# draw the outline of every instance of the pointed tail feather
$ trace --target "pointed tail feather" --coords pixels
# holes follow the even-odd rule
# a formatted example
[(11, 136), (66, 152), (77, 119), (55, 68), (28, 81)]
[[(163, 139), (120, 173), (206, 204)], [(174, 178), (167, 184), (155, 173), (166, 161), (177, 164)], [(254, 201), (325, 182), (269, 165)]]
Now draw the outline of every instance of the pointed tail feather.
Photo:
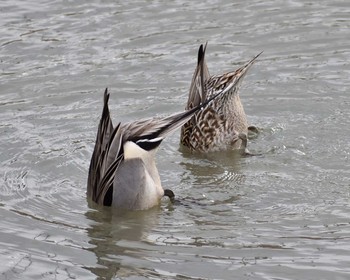
[(114, 143), (120, 141), (121, 137), (120, 133), (120, 122), (114, 130), (113, 126), (108, 105), (109, 97), (108, 89), (106, 87), (104, 94), (104, 104), (101, 117), (98, 128), (95, 145), (90, 164), (88, 176), (87, 191), (87, 196), (93, 200), (93, 201), (98, 202), (101, 192), (103, 189), (101, 186), (101, 181), (105, 176), (107, 171), (117, 155), (119, 154), (120, 147), (120, 143)]
[(249, 61), (244, 65), (235, 71), (227, 74), (228, 75), (226, 83), (228, 83), (228, 85), (223, 89), (222, 94), (224, 94), (231, 91), (234, 87), (238, 88), (240, 85), (243, 79), (247, 73), (248, 71), (255, 62), (256, 60), (263, 52), (261, 52)]
[(200, 103), (205, 101), (206, 97), (206, 93), (204, 88), (206, 80), (208, 80), (210, 76), (208, 68), (205, 59), (205, 53), (207, 45), (207, 42), (204, 46), (201, 44), (198, 51), (198, 55), (197, 66), (193, 75), (191, 83), (189, 92), (189, 96), (186, 108), (188, 110), (193, 108), (194, 107), (199, 105)]
[(113, 130), (113, 125), (110, 116), (108, 105), (109, 95), (107, 87), (104, 93), (104, 104), (100, 121), (98, 128), (95, 145), (90, 164), (88, 177), (87, 190), (87, 195), (94, 200), (96, 196), (96, 187), (100, 179), (101, 174), (100, 171), (102, 167), (100, 158), (102, 153), (106, 149), (111, 134)]
[(162, 142), (158, 140), (162, 140), (171, 133), (175, 130), (183, 125), (196, 113), (200, 110), (204, 109), (209, 103), (219, 96), (225, 92), (219, 91), (204, 102), (200, 104), (194, 108), (187, 111), (171, 115), (162, 119), (153, 119), (141, 120), (141, 121), (128, 124), (124, 128), (127, 135), (127, 140), (132, 141), (136, 143), (149, 141), (150, 142), (155, 143), (154, 139), (157, 139), (158, 145)]
[[(148, 119), (127, 124), (122, 128), (125, 132), (125, 140), (132, 141), (150, 149), (156, 148), (161, 143), (164, 138), (175, 130), (183, 125), (188, 121), (200, 110), (206, 107), (211, 102), (218, 97), (223, 95), (235, 88), (238, 88), (242, 79), (258, 57), (263, 52), (261, 52), (243, 66), (234, 72), (232, 72), (232, 77), (225, 77), (225, 81), (215, 81), (219, 83), (216, 90), (211, 95), (211, 96), (204, 101), (200, 101), (198, 105), (193, 108), (181, 113), (174, 114), (168, 117), (160, 119)], [(204, 58), (205, 47), (201, 45), (198, 58), (203, 60)]]

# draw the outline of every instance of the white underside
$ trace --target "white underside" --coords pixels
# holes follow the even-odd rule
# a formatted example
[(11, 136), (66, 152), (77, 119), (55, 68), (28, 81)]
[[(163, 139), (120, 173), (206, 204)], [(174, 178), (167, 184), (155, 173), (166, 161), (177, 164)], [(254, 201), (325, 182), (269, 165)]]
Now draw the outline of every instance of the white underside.
[(164, 196), (164, 191), (161, 185), (160, 179), (154, 158), (155, 151), (148, 152), (140, 148), (139, 146), (132, 142), (129, 141), (124, 144), (124, 160), (118, 168), (115, 177), (113, 187), (113, 197), (112, 206), (122, 208), (136, 210), (142, 210), (147, 209), (159, 204), (160, 200)]

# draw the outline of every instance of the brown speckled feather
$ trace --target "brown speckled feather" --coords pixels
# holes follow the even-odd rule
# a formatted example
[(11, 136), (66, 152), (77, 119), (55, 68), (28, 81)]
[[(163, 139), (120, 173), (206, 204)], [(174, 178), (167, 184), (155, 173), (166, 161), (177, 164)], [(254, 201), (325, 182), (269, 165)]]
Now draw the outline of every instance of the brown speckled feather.
[(205, 60), (205, 52), (206, 48), (201, 45), (199, 49), (197, 66), (193, 76), (186, 108), (191, 108), (197, 106), (197, 104), (221, 91), (222, 93), (219, 97), (212, 101), (209, 106), (198, 112), (186, 123), (181, 127), (181, 143), (192, 151), (205, 152), (223, 150), (229, 147), (236, 149), (241, 147), (240, 135), (247, 134), (248, 124), (245, 113), (238, 94), (239, 89), (242, 81), (247, 72), (261, 53), (235, 71), (226, 73), (222, 75), (210, 76)]

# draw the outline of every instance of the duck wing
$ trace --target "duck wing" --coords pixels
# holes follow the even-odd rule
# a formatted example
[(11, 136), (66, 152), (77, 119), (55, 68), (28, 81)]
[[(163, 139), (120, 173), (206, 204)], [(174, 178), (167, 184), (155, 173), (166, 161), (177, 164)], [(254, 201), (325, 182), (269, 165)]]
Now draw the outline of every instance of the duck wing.
[(87, 189), (87, 196), (97, 203), (100, 204), (108, 205), (109, 203), (106, 198), (111, 185), (113, 185), (114, 174), (122, 159), (123, 154), (121, 141), (122, 139), (122, 132), (120, 122), (114, 129), (110, 116), (110, 112), (108, 106), (109, 94), (107, 88), (104, 93), (104, 105), (98, 129), (95, 145), (90, 164), (88, 176)]
[(151, 118), (128, 123), (122, 126), (120, 122), (114, 129), (113, 127), (108, 106), (109, 95), (106, 88), (104, 95), (104, 105), (98, 129), (95, 146), (90, 165), (88, 178), (87, 191), (87, 196), (97, 203), (108, 206), (112, 205), (113, 189), (113, 185), (116, 172), (118, 168), (124, 159), (124, 153), (123, 146), (127, 141), (131, 141), (135, 143), (144, 150), (149, 151), (156, 149), (165, 137), (188, 121), (194, 114), (203, 108), (221, 93), (220, 92), (194, 108), (193, 109), (162, 118)]

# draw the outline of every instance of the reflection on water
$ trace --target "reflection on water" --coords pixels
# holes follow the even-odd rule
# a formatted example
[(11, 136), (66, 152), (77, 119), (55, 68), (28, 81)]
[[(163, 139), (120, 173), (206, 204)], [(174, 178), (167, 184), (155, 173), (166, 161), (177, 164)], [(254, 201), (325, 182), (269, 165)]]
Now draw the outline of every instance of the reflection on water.
[[(18, 1), (2, 0), (0, 4), (1, 17), (0, 44), (0, 164), (0, 279), (118, 279), (186, 279), (293, 279), (349, 279), (350, 196), (349, 88), (350, 2), (345, 0), (301, 1), (207, 1), (200, 3), (180, 1), (171, 2), (149, 1), (134, 3), (126, 1)], [(104, 87), (109, 87), (112, 95), (111, 110), (116, 122), (179, 112), (185, 107), (189, 86), (196, 63), (198, 46), (208, 40), (207, 57), (213, 73), (233, 70), (257, 52), (264, 51), (254, 69), (245, 79), (240, 94), (249, 122), (260, 129), (259, 137), (249, 140), (249, 151), (262, 156), (244, 157), (232, 152), (193, 156), (179, 149), (179, 131), (164, 140), (156, 156), (163, 186), (174, 191), (177, 200), (173, 205), (164, 200), (160, 207), (143, 212), (119, 212), (86, 204), (86, 179), (102, 105)]]
[(129, 264), (129, 259), (141, 259), (147, 256), (143, 251), (142, 244), (147, 238), (148, 232), (158, 224), (158, 217), (161, 212), (159, 206), (146, 211), (124, 211), (111, 208), (93, 205), (91, 204), (92, 209), (86, 212), (86, 217), (94, 223), (86, 230), (90, 239), (89, 244), (94, 246), (88, 250), (93, 252), (97, 258), (97, 266), (87, 268), (96, 275), (105, 279), (111, 279), (116, 276), (121, 277), (125, 277), (137, 274), (137, 266), (134, 267)]
[(225, 182), (229, 184), (234, 182), (241, 183), (244, 181), (244, 176), (241, 171), (241, 163), (240, 159), (242, 157), (238, 151), (231, 151), (219, 152), (204, 154), (193, 154), (189, 152), (183, 148), (182, 155), (184, 159), (180, 164), (186, 171), (181, 180), (185, 180), (189, 177), (195, 178), (195, 181), (191, 183), (198, 185), (207, 185), (225, 183)]

